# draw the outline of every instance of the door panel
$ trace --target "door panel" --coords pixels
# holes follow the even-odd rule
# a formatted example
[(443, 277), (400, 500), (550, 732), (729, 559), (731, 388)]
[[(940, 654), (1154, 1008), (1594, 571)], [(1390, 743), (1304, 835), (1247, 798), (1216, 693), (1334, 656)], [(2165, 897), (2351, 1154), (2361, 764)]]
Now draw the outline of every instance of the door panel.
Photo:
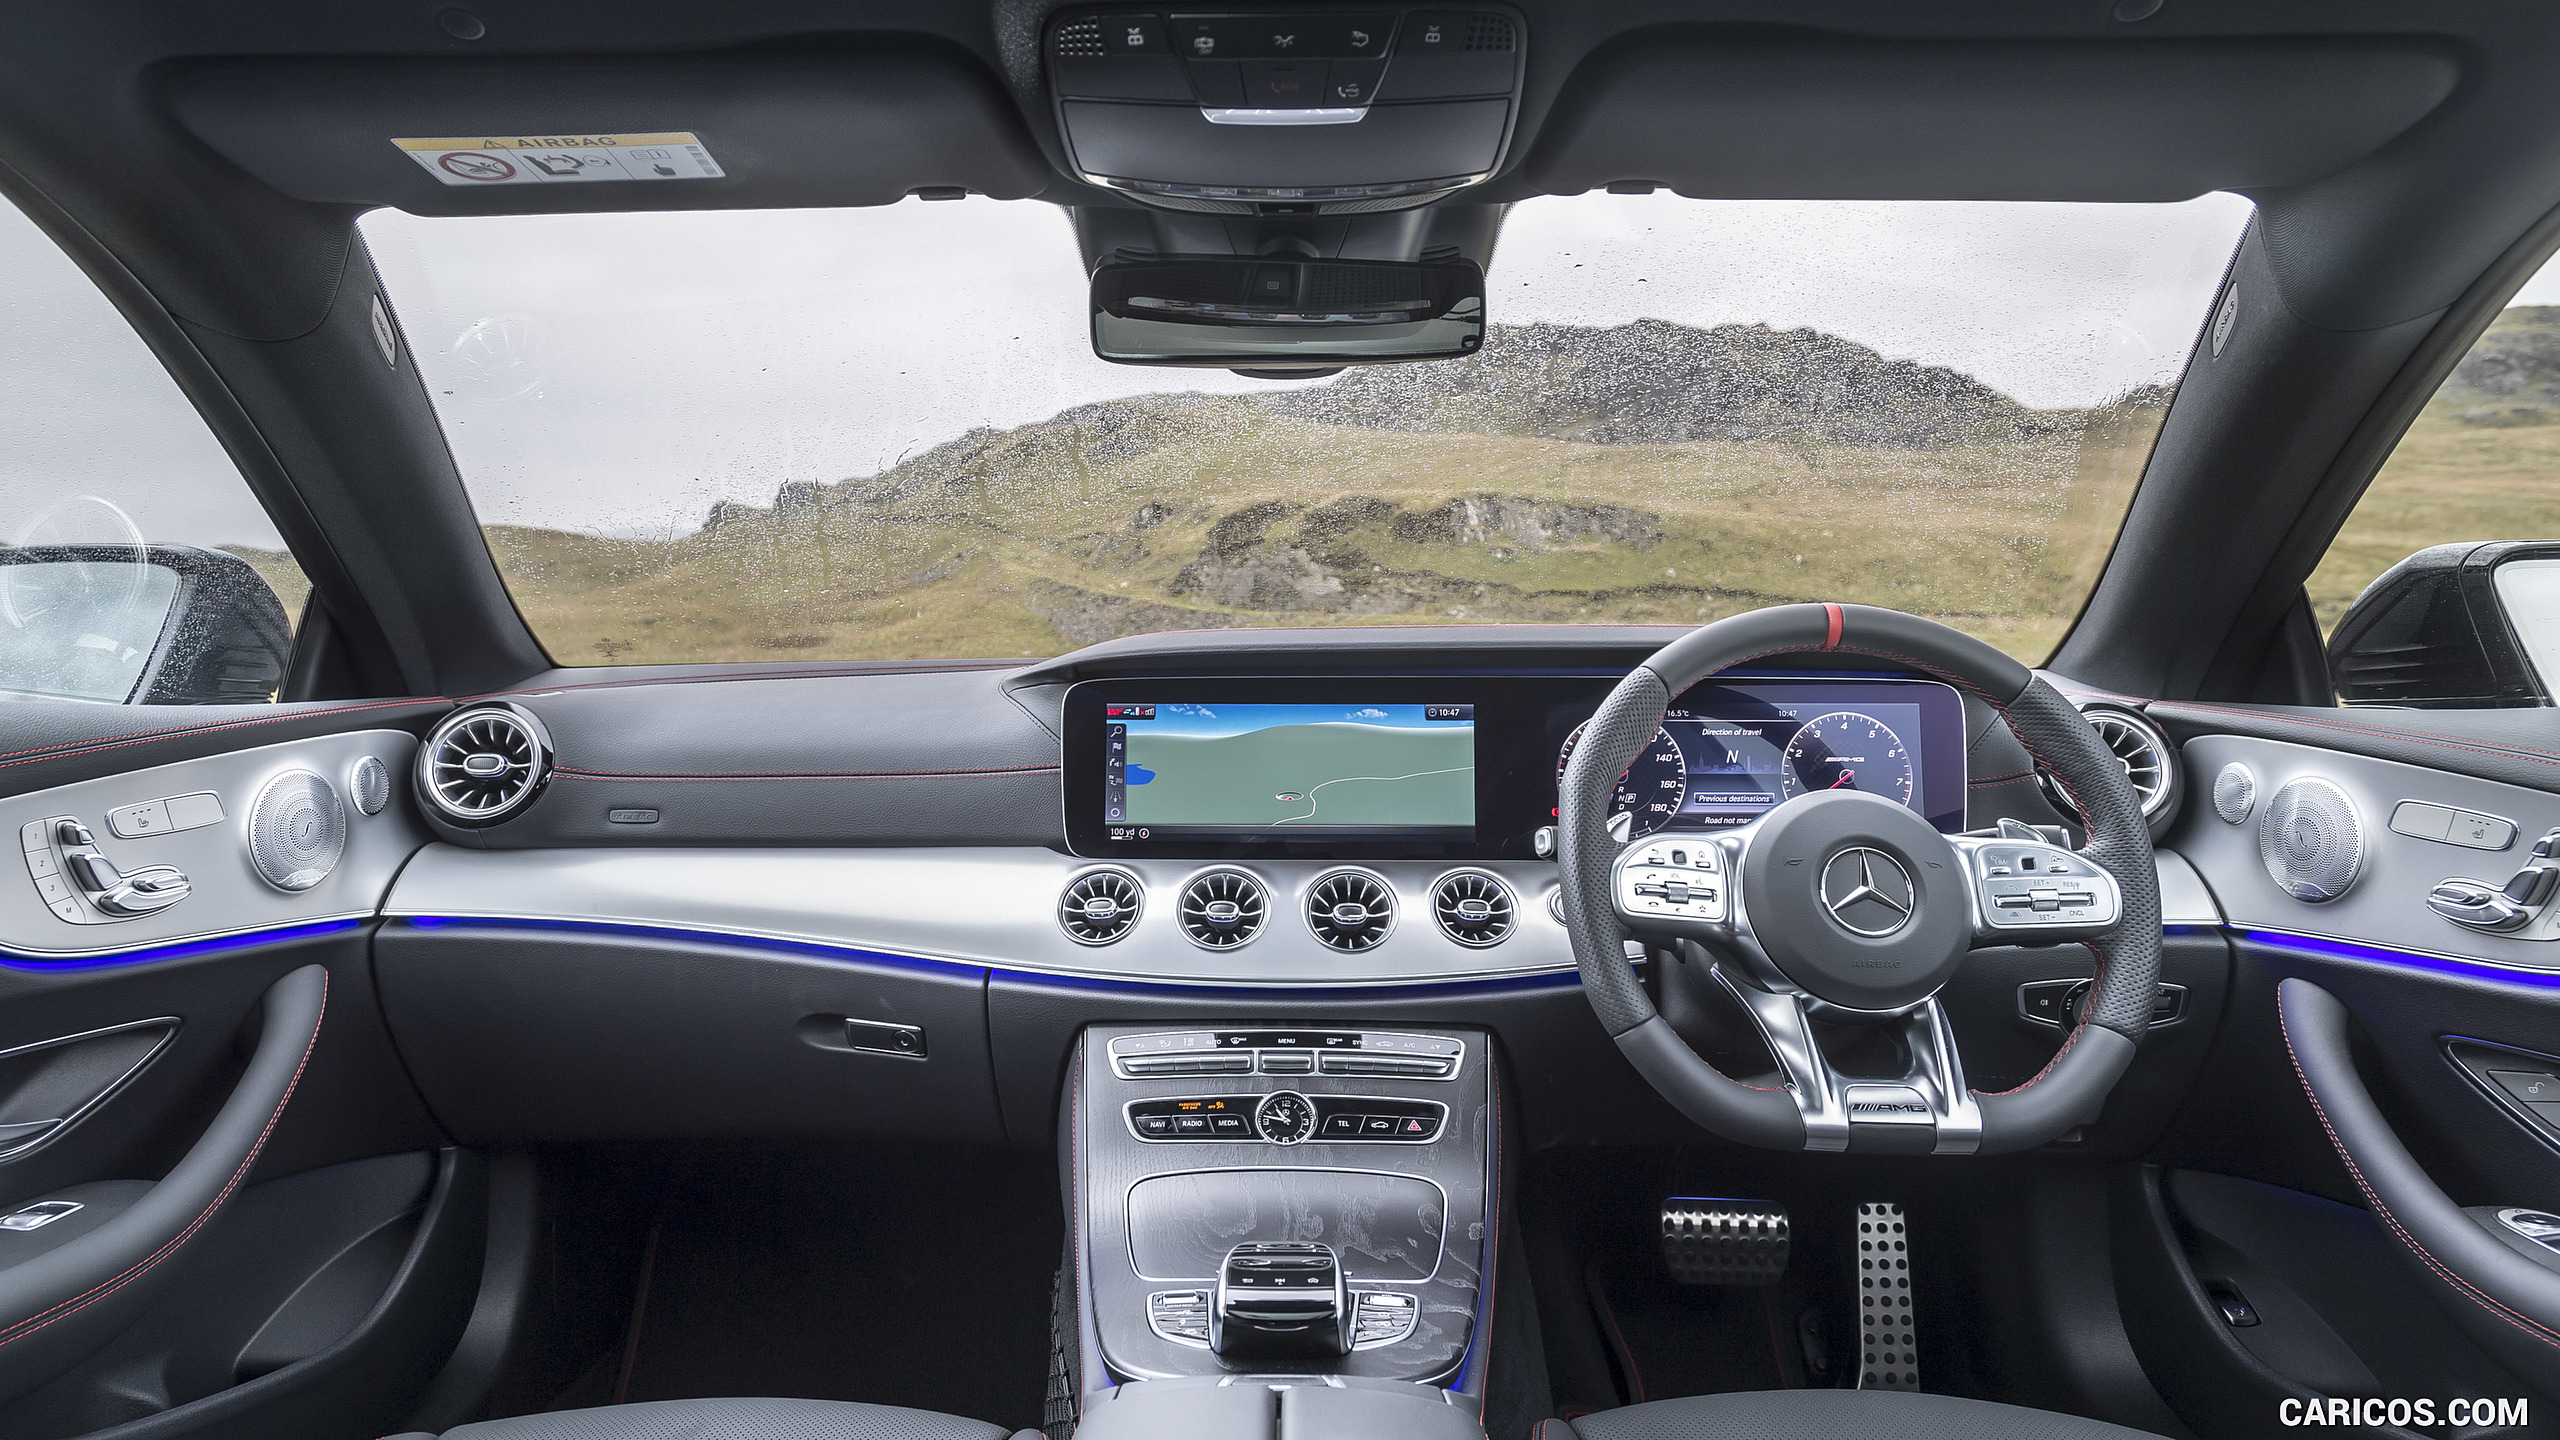
[[(2550, 773), (2552, 717), (2538, 711), (2538, 752), (2435, 734), (2442, 716), (2190, 706), (2161, 707), (2189, 736), (2182, 753), (2195, 794), (2225, 802), (2193, 804), (2166, 843), (2194, 864), (2224, 913), (2234, 958), (2232, 1001), (2205, 1067), (2166, 1138), (2114, 1195), (2116, 1262), (2131, 1335), (2160, 1390), (2200, 1434), (2257, 1433), (2283, 1397), (2529, 1397), (2533, 1435), (2558, 1430), (2542, 1399), (2560, 1394), (2560, 1328), (2539, 1339), (2505, 1270), (2535, 1266), (2465, 1207), (2560, 1208), (2560, 1130), (2497, 1098), (2457, 1057), (2471, 1051), (2560, 1055), (2560, 905), (2502, 934), (2457, 925), (2428, 906), (2429, 891), (2451, 876), (2503, 885), (2560, 819)], [(2329, 814), (2306, 822), (2279, 797), (2293, 783), (2331, 787)], [(2290, 863), (2324, 846), (2334, 858), (2314, 891), (2288, 888), (2322, 866)], [(2215, 722), (2241, 733), (2195, 734)]]
[[(234, 747), (0, 798), (0, 834), (21, 839), (0, 886), (0, 1215), (48, 1198), (81, 1206), (41, 1228), (0, 1237), (0, 1435), (69, 1436), (112, 1425), (155, 1436), (300, 1433), (284, 1420), (378, 1415), (430, 1378), (458, 1333), (477, 1283), (484, 1208), (480, 1158), (446, 1147), (384, 1032), (372, 980), (371, 937), (390, 879), (425, 839), (408, 792), (415, 735), (353, 710), (335, 720), (344, 732), (263, 743), (280, 732), (266, 722), (187, 717), (174, 736), (100, 737), (71, 756), (86, 765), (167, 757), (169, 744)], [(127, 918), (104, 883), (161, 867), (185, 873), (184, 899)], [(289, 778), (308, 798), (288, 808), (267, 787)]]

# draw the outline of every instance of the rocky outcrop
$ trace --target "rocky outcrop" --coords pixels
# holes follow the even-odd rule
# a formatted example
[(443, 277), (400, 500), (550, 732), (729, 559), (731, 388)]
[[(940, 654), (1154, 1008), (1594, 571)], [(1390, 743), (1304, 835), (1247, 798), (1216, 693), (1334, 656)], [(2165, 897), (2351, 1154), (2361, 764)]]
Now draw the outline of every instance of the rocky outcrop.
[(2495, 427), (2548, 424), (2560, 419), (2560, 306), (2521, 306), (2509, 308), (2494, 321), (2450, 375), (2433, 402), (2433, 407), (2463, 423)]

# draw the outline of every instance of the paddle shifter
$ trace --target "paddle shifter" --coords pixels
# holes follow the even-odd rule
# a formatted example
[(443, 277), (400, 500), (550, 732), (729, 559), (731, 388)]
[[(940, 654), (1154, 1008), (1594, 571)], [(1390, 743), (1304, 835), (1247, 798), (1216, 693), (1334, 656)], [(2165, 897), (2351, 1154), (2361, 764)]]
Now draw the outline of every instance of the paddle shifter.
[(1330, 1356), (1348, 1353), (1346, 1296), (1336, 1255), (1328, 1245), (1312, 1242), (1242, 1243), (1230, 1251), (1221, 1265), (1211, 1315), (1211, 1348), (1224, 1356)]

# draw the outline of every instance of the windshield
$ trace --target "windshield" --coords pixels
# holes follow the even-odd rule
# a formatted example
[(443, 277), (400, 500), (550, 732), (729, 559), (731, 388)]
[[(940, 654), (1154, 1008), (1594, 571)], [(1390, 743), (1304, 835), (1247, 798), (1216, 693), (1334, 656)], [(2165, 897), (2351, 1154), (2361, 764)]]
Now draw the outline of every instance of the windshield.
[(2048, 655), (2093, 587), (2250, 207), (2231, 195), (2165, 205), (1710, 201), (1597, 193), (1512, 206), (1486, 276), (1491, 326), (1480, 354), (1295, 381), (1108, 364), (1091, 354), (1084, 276), (1065, 212), (1041, 202), (915, 201), (875, 209), (427, 219), (379, 210), (362, 227), (505, 581), (539, 639), (562, 664), (1043, 656), (1123, 634), (1217, 627), (1510, 622), (1693, 623), (1786, 600), (1851, 600), (1933, 615), (2032, 662)]

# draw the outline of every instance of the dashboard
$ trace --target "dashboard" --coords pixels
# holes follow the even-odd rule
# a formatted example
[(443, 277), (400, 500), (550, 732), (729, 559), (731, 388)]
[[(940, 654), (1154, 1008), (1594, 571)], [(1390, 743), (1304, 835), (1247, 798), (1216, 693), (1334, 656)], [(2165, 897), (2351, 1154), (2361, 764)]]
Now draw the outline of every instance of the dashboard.
[[(1088, 681), (1065, 694), (1062, 797), (1069, 848), (1086, 857), (1506, 860), (1539, 858), (1538, 832), (1556, 821), (1560, 779), (1590, 716), (1618, 676), (1571, 674), (1174, 678)], [(1966, 789), (1964, 711), (1955, 690), (1931, 680), (1731, 673), (1683, 693), (1613, 789), (1610, 808), (1636, 836), (1713, 830), (1746, 824), (1791, 797), (1819, 789), (1856, 789), (1907, 805), (1945, 832), (1963, 829)]]

